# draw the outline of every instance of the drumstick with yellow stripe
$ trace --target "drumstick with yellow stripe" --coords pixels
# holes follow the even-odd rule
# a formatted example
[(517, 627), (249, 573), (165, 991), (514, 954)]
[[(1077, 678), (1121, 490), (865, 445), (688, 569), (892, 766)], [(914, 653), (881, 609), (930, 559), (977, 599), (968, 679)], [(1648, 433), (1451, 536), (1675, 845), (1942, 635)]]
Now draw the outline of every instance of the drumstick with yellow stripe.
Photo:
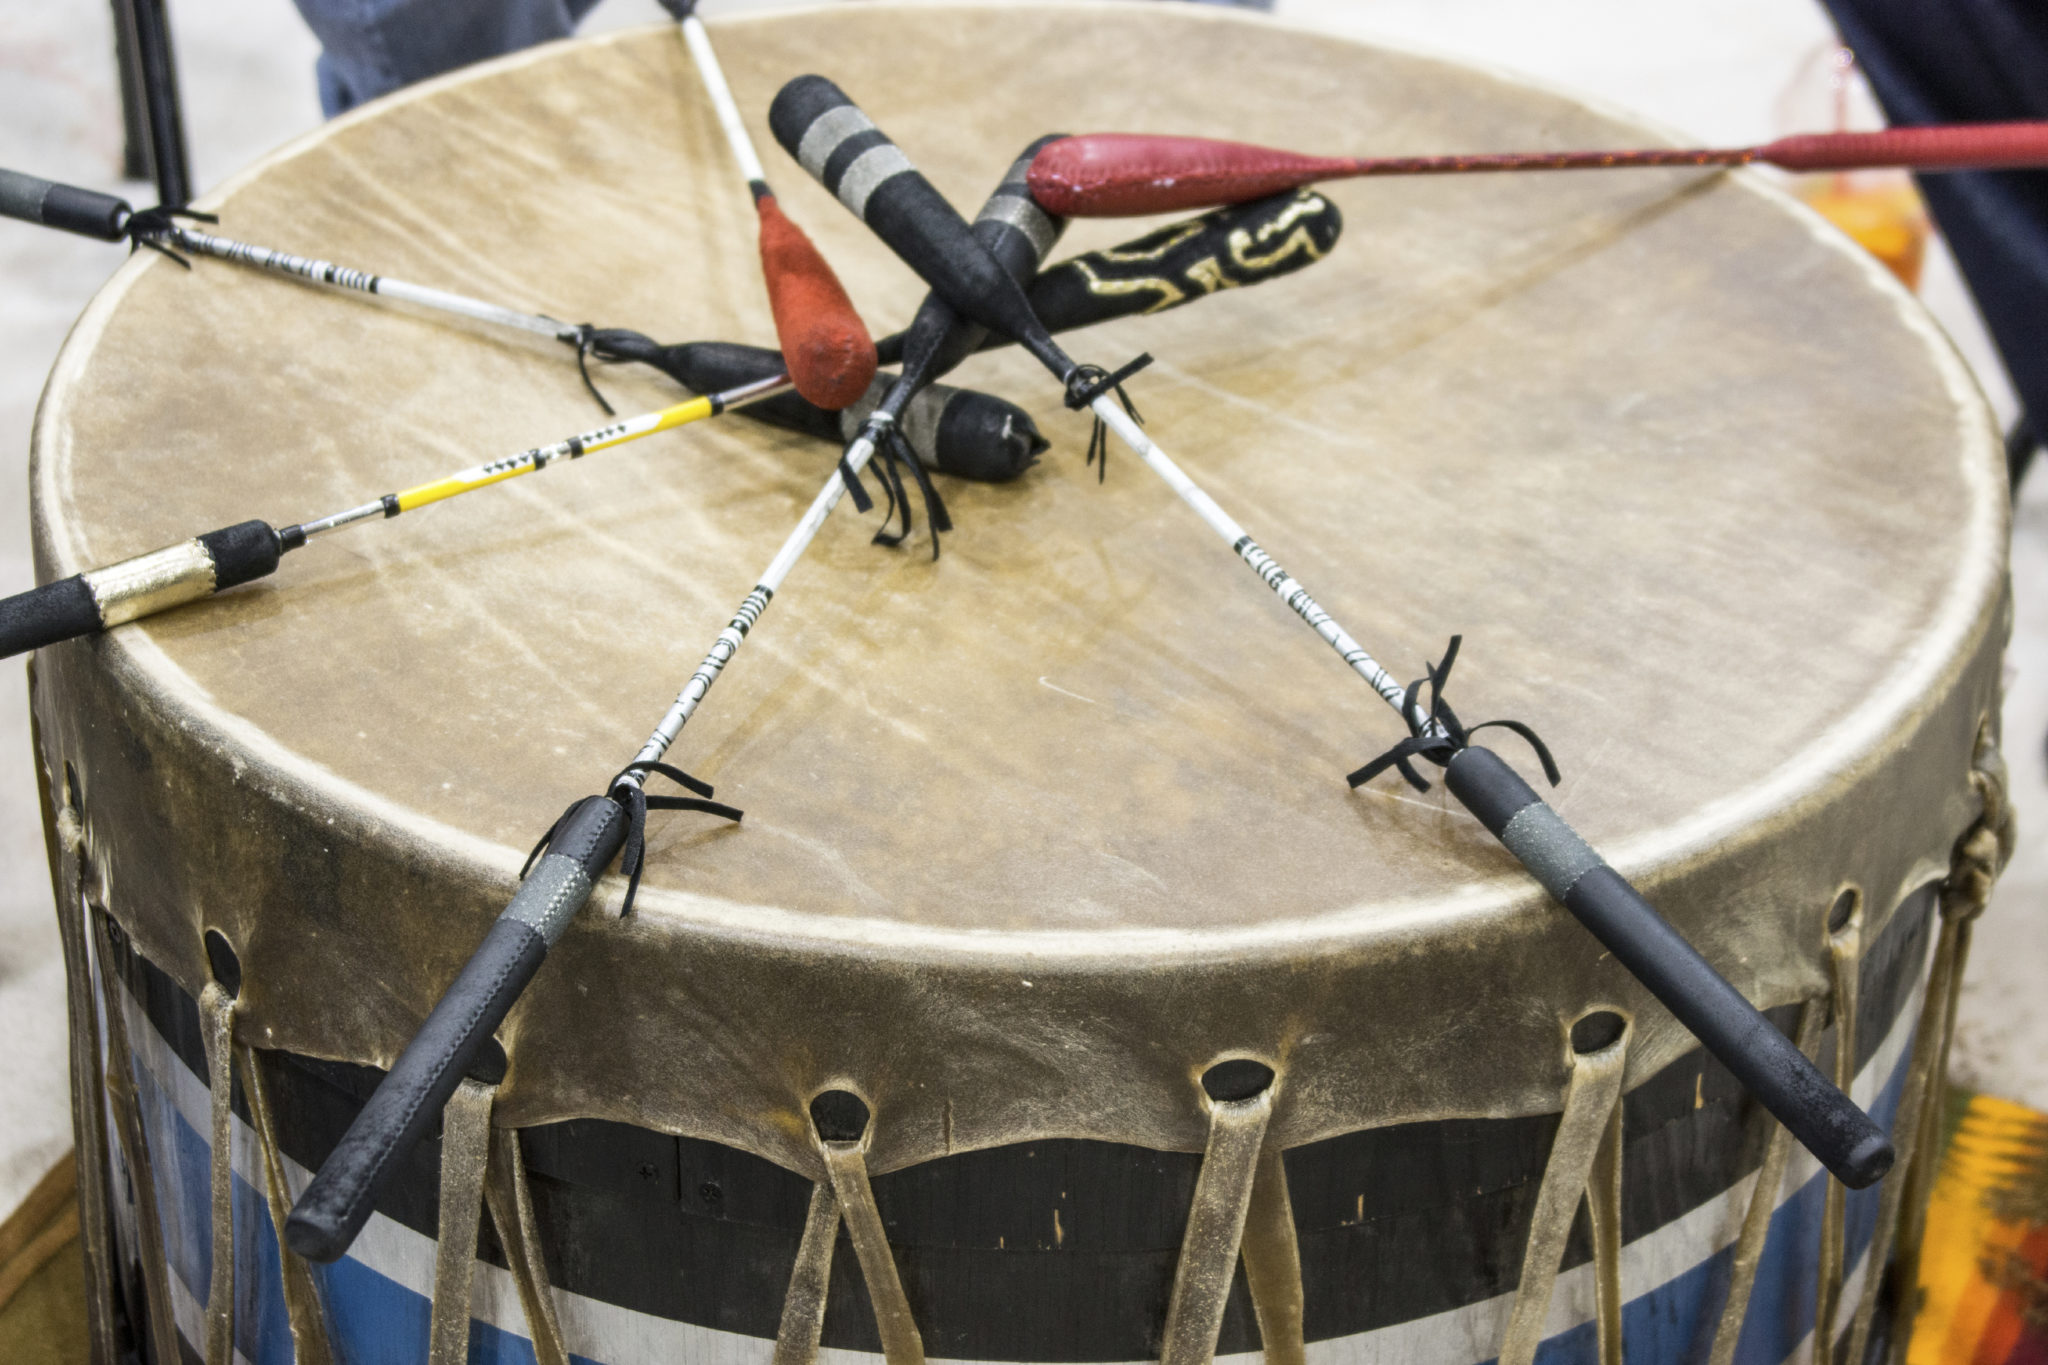
[[(1456, 649), (1430, 672), (1431, 704), (1425, 711), (1413, 687), (1404, 687), (1155, 443), (1111, 396), (1119, 376), (1076, 364), (1052, 341), (1021, 290), (933, 186), (839, 88), (818, 75), (788, 82), (770, 108), (776, 138), (958, 311), (980, 324), (1013, 337), (1067, 386), (1069, 407), (1087, 406), (1216, 533), (1253, 572), (1400, 715), (1413, 736), (1351, 776), (1354, 787), (1390, 764), (1413, 776), (1408, 760), (1421, 756), (1444, 767), (1447, 788), (1601, 944), (1845, 1185), (1863, 1189), (1891, 1166), (1894, 1149), (1883, 1131), (1835, 1086), (1495, 753), (1477, 744), (1439, 696)], [(873, 164), (856, 179), (840, 145), (858, 137)], [(1554, 765), (1539, 744), (1547, 776), (1556, 781)], [(1500, 721), (1532, 740), (1534, 735), (1518, 723)]]
[(283, 555), (317, 537), (366, 520), (385, 519), (540, 470), (557, 461), (571, 460), (717, 415), (737, 405), (771, 396), (791, 387), (784, 373), (718, 393), (699, 397), (464, 470), (321, 517), (279, 528), (259, 519), (236, 524), (152, 552), (68, 577), (0, 601), (0, 658), (108, 629), (274, 573)]
[[(645, 813), (651, 808), (702, 812), (737, 821), (742, 813), (712, 801), (713, 788), (661, 762), (711, 688), (738, 651), (849, 486), (840, 469), (835, 469), (632, 760), (614, 777), (604, 793), (573, 802), (538, 844), (510, 901), (296, 1201), (284, 1232), (292, 1251), (324, 1263), (343, 1256), (374, 1210), (375, 1201), (425, 1134), (439, 1122), (445, 1104), (467, 1074), (484, 1062), (494, 1035), (615, 858), (628, 879), (619, 914), (630, 912), (643, 867)], [(876, 453), (876, 442), (861, 434), (846, 450), (841, 467), (855, 475)], [(650, 775), (665, 776), (695, 795), (680, 797), (646, 793)]]

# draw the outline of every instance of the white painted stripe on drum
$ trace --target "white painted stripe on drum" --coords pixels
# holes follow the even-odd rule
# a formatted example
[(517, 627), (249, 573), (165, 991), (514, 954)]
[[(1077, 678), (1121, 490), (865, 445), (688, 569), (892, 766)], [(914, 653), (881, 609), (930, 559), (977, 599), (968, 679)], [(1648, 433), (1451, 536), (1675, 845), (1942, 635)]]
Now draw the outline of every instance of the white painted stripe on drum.
[[(557, 1304), (570, 1350), (606, 1365), (670, 1365), (678, 1357), (713, 1365), (771, 1365), (773, 1341), (667, 1320), (557, 1289)], [(1309, 1365), (1402, 1365), (1415, 1360), (1485, 1362), (1496, 1356), (1514, 1296), (1510, 1293), (1459, 1309), (1308, 1346)], [(1738, 1234), (1755, 1178), (1752, 1174), (1718, 1196), (1623, 1249), (1623, 1300), (1626, 1304), (1678, 1278), (1730, 1246)], [(392, 1220), (374, 1214), (347, 1257), (424, 1299), (433, 1283), (433, 1242)], [(207, 1093), (125, 991), (132, 1042), (151, 1076), (197, 1135), (210, 1132), (211, 1114)], [(1920, 979), (1851, 1091), (1866, 1108), (1897, 1075), (1919, 1015), (1925, 968)], [(479, 1264), (474, 1316), (509, 1335), (528, 1337), (510, 1273)], [(1547, 1339), (1590, 1322), (1594, 1311), (1591, 1264), (1561, 1274), (1544, 1332)], [(253, 1132), (237, 1117), (232, 1165), (238, 1177), (255, 1189), (261, 1172)], [(1816, 1160), (1796, 1147), (1776, 1202), (1782, 1210), (1820, 1171)], [(828, 1348), (820, 1352), (822, 1365), (884, 1365), (881, 1354)], [(310, 1179), (310, 1174), (286, 1158), (287, 1180), (295, 1195)], [(1844, 1300), (1853, 1304), (1868, 1248), (1859, 1254)], [(1260, 1352), (1217, 1357), (1230, 1365), (1260, 1365)], [(1801, 1362), (1810, 1355), (1811, 1334), (1788, 1360)], [(970, 1365), (933, 1356), (929, 1365)]]
[(840, 182), (838, 196), (844, 205), (865, 222), (865, 206), (872, 194), (888, 181), (899, 175), (915, 170), (906, 155), (892, 143), (875, 146), (860, 154), (847, 168)]
[[(174, 1271), (167, 1276), (175, 1328), (186, 1344), (195, 1348), (195, 1354), (202, 1355), (205, 1339), (204, 1308)], [(238, 1345), (231, 1355), (237, 1365), (255, 1365)]]

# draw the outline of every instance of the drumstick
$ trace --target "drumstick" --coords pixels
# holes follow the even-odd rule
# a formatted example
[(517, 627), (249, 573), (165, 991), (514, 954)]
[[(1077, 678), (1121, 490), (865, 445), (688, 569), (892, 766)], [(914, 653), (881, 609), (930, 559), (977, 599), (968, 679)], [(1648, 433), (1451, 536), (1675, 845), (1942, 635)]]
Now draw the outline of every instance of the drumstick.
[[(1043, 326), (1055, 335), (1102, 322), (1174, 309), (1221, 290), (1248, 287), (1291, 274), (1324, 258), (1336, 246), (1344, 223), (1336, 203), (1308, 189), (1296, 189), (1168, 224), (1118, 246), (1090, 251), (1042, 269), (1027, 282), (1026, 297)], [(905, 333), (898, 332), (876, 343), (883, 364), (900, 359)], [(981, 351), (1012, 344), (1009, 337), (982, 329)]]
[(595, 452), (717, 415), (729, 408), (774, 394), (790, 386), (788, 375), (780, 373), (724, 392), (692, 399), (480, 465), (324, 516), (280, 528), (257, 519), (209, 532), (171, 546), (40, 586), (0, 601), (0, 658), (108, 629), (269, 575), (283, 556), (322, 535), (372, 519), (386, 519)]
[[(1402, 763), (1419, 754), (1446, 766), (1446, 786), (1519, 861), (1844, 1184), (1861, 1189), (1883, 1176), (1894, 1155), (1885, 1134), (1577, 835), (1503, 760), (1475, 743), (1437, 695), (1426, 713), (1412, 696), (1153, 441), (1111, 397), (1119, 375), (1072, 363), (1030, 313), (1027, 300), (947, 202), (838, 87), (815, 75), (786, 84), (771, 107), (770, 122), (785, 149), (805, 148), (807, 168), (824, 167), (833, 148), (819, 143), (857, 135), (873, 146), (866, 156), (888, 158), (885, 168), (850, 185), (846, 176), (820, 178), (907, 263), (966, 315), (1014, 336), (1067, 386), (1069, 406), (1087, 405), (1308, 625), (1403, 718), (1415, 735), (1381, 762)], [(1431, 675), (1438, 692), (1448, 675), (1449, 657)], [(1354, 773), (1354, 786), (1372, 776), (1378, 763)]]
[[(1029, 413), (1008, 400), (977, 390), (932, 383), (910, 399), (897, 428), (925, 468), (978, 482), (1003, 483), (1021, 476), (1049, 446)], [(711, 393), (784, 371), (780, 354), (770, 349), (721, 342), (697, 342), (654, 348), (663, 354), (646, 362), (659, 367), (692, 392)], [(790, 391), (747, 405), (744, 416), (845, 446), (895, 381), (895, 376), (881, 370), (860, 402), (838, 412), (827, 412)]]
[(768, 183), (705, 28), (694, 12), (697, 0), (661, 0), (665, 8), (679, 20), (679, 28), (756, 206), (760, 257), (779, 343), (800, 394), (821, 407), (834, 410), (854, 404), (867, 390), (878, 364), (873, 340), (832, 269), (809, 238), (783, 212)]
[[(484, 1054), (494, 1034), (615, 856), (628, 880), (620, 916), (630, 913), (642, 869), (645, 812), (649, 809), (693, 809), (738, 821), (741, 812), (712, 802), (713, 788), (661, 762), (848, 488), (839, 470), (833, 472), (631, 762), (611, 781), (605, 793), (574, 802), (534, 850), (546, 849), (493, 925), (294, 1205), (285, 1230), (291, 1249), (315, 1261), (330, 1262), (346, 1252), (370, 1215), (375, 1200), (421, 1137), (436, 1124), (447, 1099)], [(843, 466), (857, 474), (875, 453), (875, 445), (863, 433), (846, 449)], [(696, 794), (692, 797), (654, 796), (644, 791), (648, 774), (661, 774)]]
[(1893, 166), (1924, 172), (2048, 165), (2048, 121), (1941, 125), (1789, 136), (1767, 144), (1734, 148), (1539, 152), (1376, 158), (1320, 157), (1208, 138), (1106, 133), (1073, 137), (1040, 157), (1030, 177), (1033, 196), (1049, 211), (1073, 217), (1135, 216), (1239, 202), (1314, 182), (1359, 177), (1513, 171), (1728, 166), (1763, 163), (1802, 173)]
[[(889, 462), (882, 474), (893, 508), (902, 505), (903, 533), (890, 537), (887, 519), (876, 541), (897, 544), (913, 530), (908, 498), (895, 472), (892, 452), (901, 449), (924, 497), (933, 532), (933, 556), (938, 556), (938, 533), (950, 529), (950, 519), (914, 456), (903, 444), (899, 426), (907, 404), (925, 387), (977, 349), (988, 330), (959, 315), (935, 290), (925, 297), (904, 336), (902, 373), (863, 422), (855, 439), (879, 450)], [(1033, 203), (1025, 179), (1034, 155), (1055, 138), (1043, 137), (1034, 141), (1013, 163), (968, 230), (1014, 282), (1030, 281), (1066, 225)], [(841, 471), (858, 505), (866, 498), (850, 465)]]

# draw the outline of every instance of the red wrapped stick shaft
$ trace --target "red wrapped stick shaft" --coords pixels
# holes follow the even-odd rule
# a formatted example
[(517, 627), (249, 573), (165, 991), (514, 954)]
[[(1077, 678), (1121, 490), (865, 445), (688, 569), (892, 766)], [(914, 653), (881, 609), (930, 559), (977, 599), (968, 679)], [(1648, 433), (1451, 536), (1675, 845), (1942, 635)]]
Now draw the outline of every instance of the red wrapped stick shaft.
[(1641, 167), (1736, 165), (1759, 161), (1801, 172), (1895, 166), (1924, 171), (2048, 165), (2048, 121), (1890, 129), (1881, 132), (1799, 135), (1756, 147), (1709, 149), (1632, 149), (1376, 158), (1319, 157), (1215, 139), (1127, 134), (1095, 134), (1070, 138), (1045, 149), (1031, 168), (1031, 194), (1049, 212), (1070, 217), (1111, 217), (1187, 211), (1243, 202), (1318, 181), (1372, 176)]
[(1756, 149), (1756, 159), (1790, 170), (1819, 171), (1895, 166), (1925, 171), (2048, 166), (2048, 120), (2010, 123), (1893, 128), (1877, 132), (1803, 135), (1784, 138)]

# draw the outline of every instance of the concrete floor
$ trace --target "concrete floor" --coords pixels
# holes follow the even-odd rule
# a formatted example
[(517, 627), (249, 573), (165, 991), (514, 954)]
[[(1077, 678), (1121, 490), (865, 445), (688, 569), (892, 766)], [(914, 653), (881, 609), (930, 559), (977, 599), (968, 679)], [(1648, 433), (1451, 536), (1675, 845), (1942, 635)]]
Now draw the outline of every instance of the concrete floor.
[[(1538, 7), (1516, 0), (1278, 0), (1278, 17), (1421, 47), (1534, 75), (1711, 141), (1761, 141), (1775, 134), (1776, 97), (1797, 67), (1830, 36), (1818, 7), (1784, 0), (1702, 0), (1687, 6), (1643, 5), (1637, 0), (1557, 0)], [(2022, 829), (2021, 849), (1981, 927), (1962, 1006), (1954, 1070), (1959, 1081), (2048, 1110), (2048, 914), (2048, 763), (2048, 474), (2024, 489), (2016, 515), (2014, 557), (2018, 626), (2008, 665), (2007, 748)], [(62, 981), (29, 757), (25, 690), (11, 667), (0, 684), (0, 1034), (9, 1044), (0, 1057), (0, 1210), (8, 1210), (69, 1145)], [(0, 0), (0, 163), (148, 200), (147, 188), (119, 181), (121, 130), (106, 4)], [(286, 0), (172, 1), (196, 184), (203, 189), (320, 120), (311, 74), (317, 47)], [(15, 490), (0, 500), (0, 585), (11, 591), (30, 582), (25, 469), (28, 435), (41, 384), (72, 320), (118, 261), (117, 248), (7, 224), (0, 234), (0, 488)], [(1921, 293), (1972, 363), (2003, 417), (2015, 410), (2009, 389), (1946, 253), (1934, 252)], [(606, 0), (586, 27), (604, 29), (661, 19), (655, 0)], [(761, 0), (706, 0), (705, 13), (757, 6)], [(1342, 129), (1316, 140), (1340, 146)]]

